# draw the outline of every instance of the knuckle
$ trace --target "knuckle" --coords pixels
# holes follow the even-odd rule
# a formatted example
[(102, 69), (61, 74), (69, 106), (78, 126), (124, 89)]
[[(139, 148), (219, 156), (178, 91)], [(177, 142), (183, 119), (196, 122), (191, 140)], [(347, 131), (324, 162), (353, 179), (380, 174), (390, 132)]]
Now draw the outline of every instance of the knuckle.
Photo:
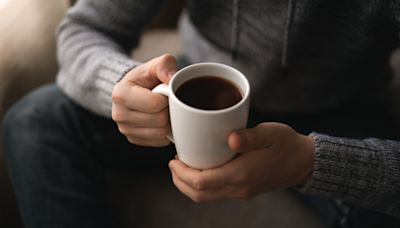
[(125, 100), (123, 94), (120, 89), (117, 89), (120, 87), (117, 87), (113, 90), (112, 95), (112, 102), (115, 103), (124, 103)]
[(126, 127), (120, 126), (118, 126), (118, 128), (121, 134), (122, 133), (123, 135), (127, 135), (125, 136), (129, 135), (129, 131)]
[(116, 108), (113, 108), (112, 111), (112, 119), (116, 122), (121, 122), (125, 120), (125, 115), (120, 111)]
[(202, 179), (196, 178), (193, 181), (193, 187), (197, 190), (205, 190), (206, 188), (205, 183)]

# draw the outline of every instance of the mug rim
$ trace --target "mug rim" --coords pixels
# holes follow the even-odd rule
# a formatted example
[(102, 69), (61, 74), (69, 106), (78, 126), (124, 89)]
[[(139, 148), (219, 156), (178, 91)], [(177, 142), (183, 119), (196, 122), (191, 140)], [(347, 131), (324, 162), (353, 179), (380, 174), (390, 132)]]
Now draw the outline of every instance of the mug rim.
[[(181, 106), (191, 111), (204, 114), (220, 114), (224, 113), (229, 112), (236, 109), (245, 104), (245, 102), (249, 99), (250, 93), (250, 85), (247, 79), (242, 72), (235, 68), (225, 64), (212, 62), (200, 62), (202, 63), (197, 63), (189, 65), (181, 69), (174, 74), (168, 86), (170, 96)], [(173, 86), (176, 80), (177, 80), (177, 76), (182, 74), (182, 72), (195, 68), (207, 66), (210, 65), (227, 69), (234, 72), (242, 78), (244, 82), (244, 87), (246, 91), (243, 91), (243, 96), (241, 100), (237, 103), (229, 107), (221, 109), (213, 110), (208, 110), (196, 108), (189, 105), (183, 102), (175, 95), (175, 91), (173, 90)], [(222, 76), (216, 75), (214, 77), (220, 77)], [(226, 80), (232, 81), (228, 79), (224, 78)]]

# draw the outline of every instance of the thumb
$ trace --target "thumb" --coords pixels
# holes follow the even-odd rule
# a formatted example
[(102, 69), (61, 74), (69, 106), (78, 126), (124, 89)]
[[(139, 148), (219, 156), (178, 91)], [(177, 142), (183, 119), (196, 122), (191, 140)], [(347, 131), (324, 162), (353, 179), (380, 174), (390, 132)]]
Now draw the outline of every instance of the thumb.
[(168, 84), (170, 80), (177, 70), (177, 65), (175, 57), (169, 54), (166, 54), (159, 57), (153, 59), (133, 69), (127, 79), (140, 86), (149, 89), (153, 88), (162, 82)]
[(238, 130), (231, 133), (228, 138), (228, 142), (229, 146), (233, 151), (238, 152), (243, 152), (255, 150), (265, 148), (271, 146), (273, 142), (272, 139), (273, 131), (273, 127), (267, 123), (263, 123), (265, 124), (260, 124), (254, 128)]
[(168, 84), (173, 75), (176, 73), (177, 69), (177, 65), (175, 57), (169, 54), (166, 54), (152, 60), (149, 64), (149, 76), (158, 80), (164, 83)]

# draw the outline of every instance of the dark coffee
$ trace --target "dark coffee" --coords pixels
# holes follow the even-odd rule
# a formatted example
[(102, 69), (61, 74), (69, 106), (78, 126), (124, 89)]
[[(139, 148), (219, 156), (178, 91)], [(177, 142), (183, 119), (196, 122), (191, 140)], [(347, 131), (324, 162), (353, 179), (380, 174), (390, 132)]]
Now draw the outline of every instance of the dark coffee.
[(234, 105), (239, 102), (242, 98), (242, 94), (240, 90), (232, 83), (227, 80), (218, 77), (212, 76), (202, 76), (190, 80), (184, 83), (177, 89), (175, 93), (179, 100), (190, 106), (200, 109), (209, 110), (215, 110), (227, 108)]

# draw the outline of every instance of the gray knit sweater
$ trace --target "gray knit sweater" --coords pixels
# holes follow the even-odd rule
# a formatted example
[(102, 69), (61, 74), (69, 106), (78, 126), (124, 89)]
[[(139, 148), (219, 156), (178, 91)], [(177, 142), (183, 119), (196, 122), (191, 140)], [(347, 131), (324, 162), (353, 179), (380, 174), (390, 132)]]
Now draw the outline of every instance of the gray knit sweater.
[[(186, 7), (187, 16), (182, 19), (181, 26), (185, 55), (190, 62), (209, 61), (223, 62), (241, 70), (248, 78), (252, 87), (252, 107), (262, 111), (280, 113), (308, 113), (351, 103), (377, 103), (384, 97), (386, 85), (390, 76), (387, 72), (389, 54), (397, 44), (396, 1), (333, 1), (257, 0), (253, 1), (201, 0), (188, 0)], [(140, 63), (129, 58), (129, 51), (137, 45), (140, 36), (146, 25), (160, 10), (165, 1), (149, 0), (80, 0), (68, 13), (60, 26), (58, 36), (58, 56), (61, 68), (57, 78), (57, 84), (69, 96), (84, 107), (96, 113), (107, 117), (111, 116), (111, 94), (114, 86), (125, 73)], [(392, 215), (400, 217), (400, 142), (372, 138), (361, 140), (333, 137), (313, 132), (316, 142), (316, 148), (313, 174), (301, 191), (311, 194), (340, 198), (358, 205)]]

